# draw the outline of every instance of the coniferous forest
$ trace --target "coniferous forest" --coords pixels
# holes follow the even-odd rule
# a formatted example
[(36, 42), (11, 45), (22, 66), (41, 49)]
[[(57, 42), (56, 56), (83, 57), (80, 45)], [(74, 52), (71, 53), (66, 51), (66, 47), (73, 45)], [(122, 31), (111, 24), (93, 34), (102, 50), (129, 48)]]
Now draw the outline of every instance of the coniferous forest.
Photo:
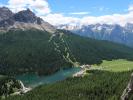
[(40, 75), (47, 75), (57, 71), (60, 69), (70, 67), (75, 67), (74, 63), (78, 62), (80, 66), (80, 64), (98, 64), (102, 63), (102, 60), (106, 60), (119, 59), (119, 58), (124, 59), (133, 60), (133, 49), (130, 48), (120, 44), (116, 44), (111, 42), (105, 41), (96, 40), (75, 35), (68, 31), (60, 30), (58, 30), (55, 34), (57, 35), (53, 35), (47, 32), (43, 31), (35, 30), (23, 31), (19, 30), (21, 31), (10, 31), (6, 33), (2, 34), (0, 34), (0, 74), (5, 75), (14, 75), (24, 73), (36, 73)]
[(50, 0), (0, 0), (0, 100), (133, 100), (133, 45), (133, 5), (131, 0), (98, 0)]

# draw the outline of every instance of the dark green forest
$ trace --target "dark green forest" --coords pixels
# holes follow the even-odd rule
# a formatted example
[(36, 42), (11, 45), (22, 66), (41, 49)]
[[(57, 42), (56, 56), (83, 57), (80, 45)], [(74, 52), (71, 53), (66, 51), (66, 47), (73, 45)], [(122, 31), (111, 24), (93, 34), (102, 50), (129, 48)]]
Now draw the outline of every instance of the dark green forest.
[(75, 66), (75, 63), (82, 64), (99, 64), (104, 60), (109, 60), (121, 58), (122, 59), (126, 59), (133, 60), (133, 49), (120, 44), (116, 44), (111, 42), (105, 41), (96, 40), (75, 35), (68, 31), (60, 30), (56, 30), (58, 31), (54, 34), (49, 33), (45, 31), (33, 30), (21, 31), (23, 30), (19, 30), (17, 31), (10, 31), (6, 33), (1, 33), (0, 36), (0, 74), (5, 75), (13, 75), (25, 73), (30, 73), (28, 72), (35, 73), (40, 75), (44, 75), (51, 74), (57, 71), (62, 68), (66, 68)]
[[(55, 83), (56, 84), (43, 85), (38, 87), (34, 89), (28, 93), (24, 95), (18, 96), (12, 96), (6, 99), (9, 100), (120, 100), (120, 98), (122, 94), (123, 91), (127, 85), (129, 81), (132, 71), (126, 72), (117, 72), (119, 73), (103, 71), (96, 70), (92, 70), (87, 72), (90, 74), (82, 78), (68, 78), (67, 80)], [(133, 100), (132, 96), (129, 100)]]

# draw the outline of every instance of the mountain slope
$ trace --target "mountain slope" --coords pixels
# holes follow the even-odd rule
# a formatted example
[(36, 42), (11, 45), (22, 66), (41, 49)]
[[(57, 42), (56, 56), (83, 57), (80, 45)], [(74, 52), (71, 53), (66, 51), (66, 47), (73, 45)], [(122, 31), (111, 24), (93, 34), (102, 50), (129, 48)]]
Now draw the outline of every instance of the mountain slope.
[(124, 26), (116, 25), (100, 24), (88, 25), (78, 26), (64, 25), (56, 26), (58, 27), (56, 28), (69, 30), (75, 33), (76, 34), (83, 36), (92, 38), (102, 40), (106, 40), (113, 41), (113, 42), (125, 44), (129, 46), (133, 47), (133, 24), (128, 23)]
[(74, 66), (78, 66), (77, 63), (84, 64), (97, 64), (101, 63), (103, 59), (107, 60), (116, 59), (120, 58), (133, 60), (133, 49), (130, 48), (123, 45), (113, 43), (106, 41), (95, 40), (93, 39), (87, 38), (72, 34), (71, 32), (62, 30), (59, 30), (54, 34), (49, 33), (49, 32), (37, 30), (30, 30), (24, 31), (21, 30), (17, 31), (10, 31), (6, 33), (0, 35), (0, 74), (6, 74), (11, 75), (24, 73), (29, 72), (31, 72), (39, 74), (50, 74), (60, 69), (61, 68), (66, 68)]
[[(131, 71), (127, 72), (120, 72), (116, 73), (105, 71), (91, 70), (87, 72), (90, 74), (82, 78), (70, 78), (64, 81), (55, 83), (56, 84), (43, 85), (38, 87), (34, 89), (28, 93), (23, 95), (11, 97), (11, 96), (6, 100), (24, 100), (28, 98), (28, 100), (38, 100), (36, 99), (43, 100), (81, 100), (121, 100), (120, 97), (121, 96), (124, 89), (128, 83), (129, 81), (130, 76), (132, 72)], [(133, 97), (129, 99), (129, 100), (133, 100)]]
[[(26, 94), (19, 96), (10, 97), (6, 100), (25, 100), (26, 98), (34, 100), (39, 99), (39, 100), (43, 100), (44, 98), (47, 100), (89, 100), (124, 100), (126, 99), (121, 99), (123, 92), (123, 90), (125, 95), (128, 91), (126, 91), (124, 90), (128, 83), (131, 82), (132, 82), (130, 78), (133, 68), (133, 61), (129, 61), (120, 59), (121, 60), (103, 61), (103, 63), (98, 66), (93, 65), (91, 69), (86, 70), (86, 75), (85, 73), (84, 77), (79, 77), (67, 78), (66, 80), (51, 84), (43, 85), (33, 89), (33, 90)], [(133, 100), (132, 93), (131, 91), (126, 97), (128, 97), (129, 98), (125, 100)], [(133, 86), (129, 87), (132, 88), (132, 87)]]
[[(55, 27), (46, 22), (42, 19), (41, 18), (36, 16), (30, 9), (24, 10), (17, 13), (15, 13), (13, 14), (8, 8), (4, 7), (2, 8), (0, 8), (0, 11), (4, 11), (2, 12), (4, 13), (0, 14), (0, 31), (5, 32), (9, 31), (10, 30), (19, 30), (19, 29), (23, 30), (32, 29), (45, 30), (49, 32), (53, 33), (57, 30), (54, 28)], [(3, 19), (3, 16), (7, 16), (5, 17)]]
[[(29, 72), (40, 74), (51, 74), (62, 68), (66, 68), (74, 66), (78, 66), (81, 64), (97, 64), (101, 63), (103, 59), (107, 60), (116, 59), (120, 58), (133, 60), (133, 49), (127, 47), (122, 45), (113, 43), (106, 41), (101, 41), (83, 37), (81, 37), (72, 33), (68, 31), (62, 30), (58, 30), (54, 27), (39, 17), (38, 17), (29, 9), (21, 11), (17, 13), (12, 13), (8, 8), (4, 7), (0, 8), (3, 12), (3, 14), (0, 14), (0, 19), (1, 17), (0, 24), (0, 74), (6, 74), (11, 75), (24, 73)], [(121, 29), (118, 31), (116, 32), (121, 32)], [(3, 16), (8, 16), (4, 18)], [(92, 34), (93, 36), (93, 31)]]
[(8, 19), (8, 18), (13, 16), (13, 14), (8, 8), (4, 7), (0, 7), (0, 13), (1, 11), (0, 16), (0, 21), (7, 19)]

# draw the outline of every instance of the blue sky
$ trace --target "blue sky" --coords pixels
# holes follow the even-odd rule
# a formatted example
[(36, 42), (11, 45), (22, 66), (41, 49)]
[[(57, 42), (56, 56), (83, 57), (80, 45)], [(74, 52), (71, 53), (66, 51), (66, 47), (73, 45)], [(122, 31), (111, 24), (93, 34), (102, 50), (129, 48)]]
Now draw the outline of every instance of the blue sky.
[(75, 25), (92, 24), (100, 23), (103, 24), (117, 24), (124, 25), (127, 23), (133, 23), (133, 0), (0, 0), (0, 5), (9, 7), (13, 12), (16, 12), (29, 8), (34, 12), (36, 13), (36, 15), (42, 18), (46, 21), (54, 25), (67, 24), (77, 24)]
[(2, 4), (6, 4), (8, 0), (0, 0), (1, 5)]
[[(130, 4), (133, 4), (133, 0), (47, 0), (49, 4), (50, 10), (51, 8), (52, 13), (62, 13), (68, 16), (71, 14), (69, 13), (82, 12), (88, 12), (88, 15), (96, 16), (100, 16), (105, 15), (117, 13), (121, 14), (127, 12), (127, 10)], [(6, 3), (10, 0), (0, 0), (0, 4), (8, 4)]]
[(88, 12), (90, 16), (91, 15), (94, 16), (98, 16), (110, 14), (117, 13), (123, 13), (127, 12), (128, 6), (133, 3), (133, 1), (131, 0), (48, 0), (50, 6), (52, 10), (52, 12), (61, 13), (63, 13), (67, 15), (72, 12)]

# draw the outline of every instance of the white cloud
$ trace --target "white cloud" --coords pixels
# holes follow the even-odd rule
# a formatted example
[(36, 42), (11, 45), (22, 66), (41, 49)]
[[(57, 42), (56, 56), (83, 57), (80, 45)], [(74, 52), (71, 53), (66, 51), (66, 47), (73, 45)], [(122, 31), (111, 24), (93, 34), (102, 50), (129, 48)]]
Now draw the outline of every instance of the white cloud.
[(118, 24), (125, 25), (123, 24), (127, 23), (128, 17), (128, 15), (112, 14), (114, 15), (108, 15), (96, 17), (92, 17), (90, 16), (82, 18), (81, 21), (82, 24), (94, 24), (98, 23), (105, 24), (103, 23), (110, 24)]
[(75, 15), (86, 15), (90, 13), (91, 12), (72, 12), (74, 13), (70, 13), (68, 14)]
[(92, 16), (88, 16), (80, 18), (72, 17), (66, 17), (61, 14), (49, 14), (46, 16), (41, 16), (44, 20), (54, 25), (64, 24), (68, 24), (83, 25), (94, 24), (98, 23), (105, 24), (119, 24), (123, 26), (127, 23), (133, 23), (133, 19), (132, 15), (133, 17), (133, 12), (130, 12), (126, 14), (119, 14), (107, 15), (96, 17)]
[(13, 12), (17, 12), (23, 10), (27, 8), (29, 8), (37, 13), (37, 15), (42, 15), (50, 13), (51, 11), (49, 7), (49, 5), (47, 1), (45, 0), (9, 0), (8, 3), (8, 5), (7, 5)]
[(128, 10), (129, 11), (133, 11), (133, 4), (130, 4)]
[[(130, 5), (128, 9), (128, 12), (124, 14), (119, 14), (105, 15), (96, 17), (92, 16), (85, 16), (81, 18), (71, 17), (66, 17), (62, 15), (64, 14), (50, 14), (46, 16), (43, 17), (43, 19), (54, 25), (65, 24), (76, 24), (83, 25), (94, 24), (98, 23), (105, 24), (119, 24), (123, 26), (128, 23), (133, 23), (133, 5)], [(79, 13), (75, 13), (73, 14), (77, 14)]]
[[(54, 25), (65, 24), (76, 24), (80, 25), (85, 24), (94, 24), (98, 23), (105, 24), (103, 23), (108, 24), (119, 24), (123, 26), (124, 25), (127, 23), (133, 23), (133, 4), (129, 5), (128, 12), (124, 14), (116, 14), (100, 16), (97, 17), (93, 16), (85, 16), (81, 18), (73, 17), (72, 16), (68, 17), (64, 16), (63, 14), (59, 14), (55, 13), (56, 14), (51, 13), (51, 10), (47, 1), (45, 0), (9, 0), (7, 6), (15, 12), (17, 12), (21, 10), (23, 10), (27, 8), (29, 8), (33, 11), (36, 12), (37, 15), (41, 17), (46, 21)], [(68, 14), (79, 15), (85, 15), (90, 13), (88, 12), (73, 12), (75, 13), (70, 13)], [(101, 9), (98, 9), (102, 11), (104, 9), (106, 9), (102, 7)]]
[(46, 16), (41, 16), (44, 20), (54, 25), (65, 24), (79, 24), (80, 23), (80, 19), (78, 18), (70, 17), (66, 17), (61, 14), (49, 14)]

